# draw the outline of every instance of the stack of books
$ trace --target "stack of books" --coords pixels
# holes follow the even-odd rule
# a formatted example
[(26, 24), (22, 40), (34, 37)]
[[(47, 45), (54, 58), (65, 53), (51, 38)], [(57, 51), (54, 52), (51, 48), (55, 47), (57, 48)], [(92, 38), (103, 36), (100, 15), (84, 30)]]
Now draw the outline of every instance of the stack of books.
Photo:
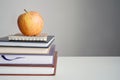
[(55, 39), (56, 38), (52, 35), (41, 34), (40, 36), (31, 36), (33, 37), (24, 36), (20, 34), (16, 34), (14, 35), (10, 35), (3, 37), (0, 38), (0, 75), (21, 75), (28, 76), (32, 75), (33, 76), (51, 76), (56, 74), (57, 56), (57, 51), (55, 49), (55, 44), (53, 43)]

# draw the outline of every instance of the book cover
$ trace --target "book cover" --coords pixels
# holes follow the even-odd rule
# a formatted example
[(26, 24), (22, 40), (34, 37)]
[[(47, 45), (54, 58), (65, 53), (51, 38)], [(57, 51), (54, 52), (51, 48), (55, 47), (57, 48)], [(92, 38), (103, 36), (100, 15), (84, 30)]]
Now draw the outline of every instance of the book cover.
[(0, 76), (54, 76), (56, 73), (57, 63), (57, 59), (58, 55), (57, 57), (57, 52), (55, 52), (54, 63), (53, 64), (55, 65), (51, 66), (38, 66), (40, 65), (36, 66), (24, 66), (16, 65), (18, 64), (11, 66), (12, 65), (8, 66), (10, 65), (3, 66), (0, 66)]
[(32, 65), (45, 64), (43, 65), (53, 64), (54, 54), (55, 56), (54, 52), (55, 54), (55, 45), (53, 45), (49, 53), (50, 54), (33, 54), (35, 53), (31, 54), (1, 54), (0, 57), (0, 65), (11, 64), (19, 64)]
[(41, 33), (40, 35), (36, 36), (24, 36), (24, 35), (20, 33), (16, 33), (18, 34), (10, 35), (8, 36), (8, 40), (15, 41), (47, 41), (47, 36), (49, 36), (45, 33)]
[(52, 44), (47, 48), (39, 48), (25, 47), (10, 47), (0, 46), (0, 54), (49, 54), (49, 52), (54, 46), (54, 44)]
[(49, 47), (51, 43), (55, 40), (55, 37), (54, 36), (50, 36), (50, 34), (47, 38), (47, 41), (46, 42), (42, 41), (31, 41), (33, 42), (29, 41), (10, 41), (9, 42), (8, 37), (4, 37), (0, 38), (0, 46), (6, 46), (19, 47), (41, 47), (39, 48), (44, 47)]

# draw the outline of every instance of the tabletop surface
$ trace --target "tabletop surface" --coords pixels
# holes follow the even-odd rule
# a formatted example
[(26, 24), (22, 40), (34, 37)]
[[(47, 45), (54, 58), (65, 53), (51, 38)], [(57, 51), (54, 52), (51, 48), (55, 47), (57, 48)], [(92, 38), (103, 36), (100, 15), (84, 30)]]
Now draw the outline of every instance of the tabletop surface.
[(120, 80), (120, 57), (58, 57), (57, 71), (55, 76), (0, 76), (0, 80)]

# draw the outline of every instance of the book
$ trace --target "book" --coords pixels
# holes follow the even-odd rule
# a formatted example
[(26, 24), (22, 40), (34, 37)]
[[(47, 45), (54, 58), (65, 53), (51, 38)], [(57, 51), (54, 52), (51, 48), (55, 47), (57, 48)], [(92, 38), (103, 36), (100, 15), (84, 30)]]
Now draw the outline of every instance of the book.
[(55, 52), (54, 61), (53, 65), (43, 65), (43, 67), (40, 63), (40, 65), (25, 65), (21, 64), (21, 65), (16, 64), (12, 65), (8, 64), (9, 65), (0, 65), (0, 76), (52, 76), (56, 74), (57, 59), (57, 52)]
[(33, 65), (37, 64), (35, 65), (41, 64), (48, 65), (49, 64), (53, 64), (54, 62), (53, 63), (54, 59), (53, 61), (54, 57), (55, 53), (54, 55), (55, 51), (55, 45), (53, 45), (49, 53), (50, 54), (33, 54), (35, 53), (31, 54), (1, 54), (0, 57), (0, 65), (13, 64), (21, 64), (28, 65), (32, 65), (35, 64)]
[(43, 73), (45, 75), (49, 74), (53, 74), (54, 76), (54, 67), (20, 67), (16, 66), (18, 67), (13, 66), (15, 67), (4, 66), (0, 66), (0, 76), (3, 75), (1, 76), (6, 75), (10, 75), (8, 76), (13, 75), (18, 75), (16, 76), (21, 75), (27, 76), (30, 75), (34, 76), (32, 75), (40, 75), (38, 76), (42, 75), (43, 77)]
[(20, 33), (16, 33), (18, 34), (10, 35), (8, 36), (8, 40), (17, 41), (47, 41), (47, 36), (49, 36), (45, 33), (41, 33), (40, 35), (36, 36), (24, 36), (24, 35)]
[(46, 47), (46, 48), (50, 46), (51, 44), (55, 39), (55, 37), (51, 35), (50, 37), (50, 34), (47, 38), (47, 41), (46, 42), (42, 41), (31, 41), (33, 42), (29, 41), (11, 41), (7, 38), (9, 37), (4, 37), (0, 38), (0, 46), (4, 46), (17, 47), (38, 47), (43, 48), (41, 47)]
[(39, 48), (25, 47), (10, 47), (8, 46), (9, 47), (1, 46), (0, 47), (0, 54), (49, 54), (50, 50), (54, 48), (54, 46), (56, 45), (52, 44), (47, 48), (41, 48), (37, 47)]

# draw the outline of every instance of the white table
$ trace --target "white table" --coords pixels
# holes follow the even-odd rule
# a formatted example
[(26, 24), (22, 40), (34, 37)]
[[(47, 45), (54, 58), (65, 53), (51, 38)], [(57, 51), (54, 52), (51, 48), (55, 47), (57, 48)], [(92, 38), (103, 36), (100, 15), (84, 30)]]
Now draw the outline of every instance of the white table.
[(57, 71), (55, 76), (0, 76), (0, 80), (120, 80), (120, 57), (60, 57), (58, 58)]

